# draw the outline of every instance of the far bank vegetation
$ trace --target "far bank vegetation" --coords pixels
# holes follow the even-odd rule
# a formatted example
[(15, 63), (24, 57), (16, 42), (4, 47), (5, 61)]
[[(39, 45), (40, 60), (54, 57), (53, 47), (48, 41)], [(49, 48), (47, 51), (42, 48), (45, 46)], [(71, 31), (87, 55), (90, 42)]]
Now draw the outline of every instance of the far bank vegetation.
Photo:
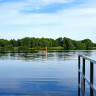
[(55, 39), (49, 38), (39, 38), (31, 37), (33, 38), (26, 37), (21, 39), (16, 40), (14, 39), (8, 40), (4, 39), (0, 39), (0, 52), (7, 51), (15, 51), (24, 50), (22, 51), (31, 50), (45, 50), (47, 46), (48, 51), (49, 50), (91, 50), (96, 48), (96, 44), (91, 41), (90, 39), (86, 39), (79, 41), (73, 40), (69, 38), (63, 37), (65, 38), (60, 37), (54, 40)]

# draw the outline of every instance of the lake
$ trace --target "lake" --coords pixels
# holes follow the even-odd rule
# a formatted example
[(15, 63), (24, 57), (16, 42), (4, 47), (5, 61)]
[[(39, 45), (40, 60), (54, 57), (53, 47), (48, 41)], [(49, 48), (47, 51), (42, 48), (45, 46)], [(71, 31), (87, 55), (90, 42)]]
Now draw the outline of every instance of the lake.
[[(47, 56), (43, 53), (12, 53), (0, 54), (0, 96), (10, 95), (13, 96), (24, 96), (22, 95), (31, 96), (78, 96), (78, 54), (81, 54), (89, 57), (95, 60), (96, 60), (96, 50), (86, 51), (80, 51), (76, 50), (74, 51), (61, 51), (55, 52), (57, 51), (49, 52), (48, 51)], [(89, 78), (89, 69), (90, 67), (88, 63), (86, 66), (86, 74)], [(86, 96), (89, 96), (89, 87), (87, 83), (86, 84)], [(95, 66), (95, 72), (94, 77), (95, 75), (95, 80), (93, 81), (96, 81), (96, 65)], [(94, 83), (96, 86), (96, 82)], [(94, 92), (95, 96), (96, 96), (96, 95)]]

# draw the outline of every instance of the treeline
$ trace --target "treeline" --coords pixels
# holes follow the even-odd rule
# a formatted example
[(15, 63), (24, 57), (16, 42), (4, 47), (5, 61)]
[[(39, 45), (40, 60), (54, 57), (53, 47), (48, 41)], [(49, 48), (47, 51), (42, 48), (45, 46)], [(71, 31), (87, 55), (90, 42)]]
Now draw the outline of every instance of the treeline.
[(11, 50), (9, 51), (18, 50), (24, 50), (33, 49), (37, 49), (37, 50), (45, 48), (47, 45), (48, 49), (53, 49), (57, 47), (58, 50), (59, 48), (63, 50), (90, 50), (94, 48), (92, 47), (96, 47), (96, 43), (95, 45), (90, 39), (86, 39), (79, 41), (73, 40), (69, 38), (63, 37), (65, 38), (58, 37), (60, 38), (55, 39), (55, 40), (51, 38), (39, 38), (31, 37), (33, 38), (26, 37), (25, 38), (19, 39), (18, 40), (12, 39), (10, 40), (0, 39), (0, 51), (4, 51), (4, 50), (8, 51)]

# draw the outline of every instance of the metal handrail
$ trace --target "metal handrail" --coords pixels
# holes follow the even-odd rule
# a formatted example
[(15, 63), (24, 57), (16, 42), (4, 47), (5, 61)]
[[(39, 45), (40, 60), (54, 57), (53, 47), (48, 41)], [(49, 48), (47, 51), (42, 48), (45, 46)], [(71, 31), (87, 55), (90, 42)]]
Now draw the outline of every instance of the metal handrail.
[[(96, 92), (96, 89), (94, 85), (94, 64), (96, 64), (96, 61), (91, 59), (87, 57), (82, 55), (78, 55), (78, 96), (80, 96), (80, 89), (81, 91), (83, 96), (85, 96), (85, 81), (89, 84), (90, 88), (90, 96), (93, 96), (94, 95), (93, 92)], [(90, 80), (88, 80), (87, 76), (86, 78), (85, 69), (85, 64), (86, 66), (85, 62), (86, 60), (90, 61)], [(82, 70), (81, 72), (80, 67), (81, 63), (80, 65), (81, 61), (80, 63), (81, 58), (82, 56), (83, 62), (82, 66)], [(79, 77), (82, 76), (82, 78)], [(80, 81), (81, 81), (81, 82), (80, 83)], [(80, 85), (81, 85), (81, 86), (80, 87)]]
[(87, 57), (88, 56), (78, 55), (79, 56), (95, 64), (96, 64), (96, 61)]

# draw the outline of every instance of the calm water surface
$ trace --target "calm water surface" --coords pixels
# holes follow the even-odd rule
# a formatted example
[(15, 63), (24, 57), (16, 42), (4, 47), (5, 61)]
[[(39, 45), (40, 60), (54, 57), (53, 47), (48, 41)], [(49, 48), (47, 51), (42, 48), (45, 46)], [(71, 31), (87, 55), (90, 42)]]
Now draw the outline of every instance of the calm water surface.
[[(74, 51), (56, 52), (48, 52), (47, 56), (43, 53), (32, 53), (24, 54), (26, 53), (18, 54), (20, 53), (10, 54), (12, 53), (4, 54), (0, 54), (0, 96), (10, 95), (13, 96), (17, 96), (15, 95), (22, 96), (24, 95), (29, 96), (78, 96), (78, 63), (77, 58), (78, 60), (78, 54), (82, 54), (96, 60), (96, 51), (94, 50), (92, 51)], [(86, 74), (89, 78), (89, 64), (87, 64), (86, 69), (87, 69)], [(90, 96), (88, 95), (89, 91), (89, 87), (86, 83), (86, 96)], [(96, 81), (96, 79), (94, 80)], [(96, 82), (95, 83), (96, 86)], [(96, 74), (96, 71), (95, 72)]]

